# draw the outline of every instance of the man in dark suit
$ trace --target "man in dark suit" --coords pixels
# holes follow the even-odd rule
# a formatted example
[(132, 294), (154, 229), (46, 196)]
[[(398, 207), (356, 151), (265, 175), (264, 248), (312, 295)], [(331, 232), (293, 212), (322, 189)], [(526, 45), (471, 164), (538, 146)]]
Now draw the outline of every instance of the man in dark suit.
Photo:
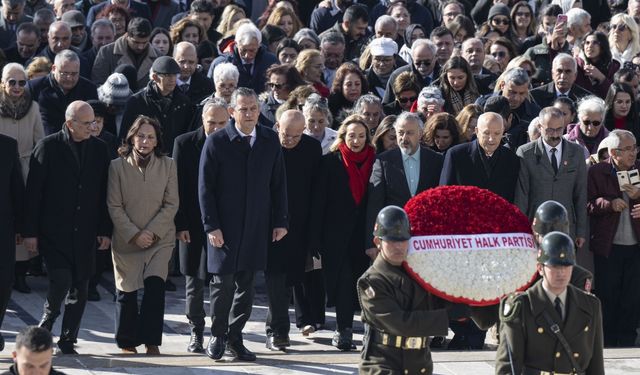
[[(21, 225), (23, 210), (23, 203), (24, 185), (19, 160), (17, 143), (15, 139), (0, 134), (0, 221), (5, 224), (0, 227), (0, 255), (4, 261), (0, 264), (0, 327), (1, 327), (10, 297), (14, 277), (15, 247), (16, 243), (20, 241)], [(0, 352), (4, 347), (4, 339), (0, 334)]]
[(61, 131), (46, 137), (37, 144), (32, 153), (26, 191), (26, 217), (23, 232), (25, 246), (29, 252), (39, 251), (43, 255), (48, 271), (50, 282), (48, 293), (40, 326), (51, 331), (62, 304), (66, 299), (64, 317), (58, 346), (63, 354), (76, 354), (74, 348), (87, 299), (88, 282), (93, 273), (95, 265), (95, 246), (104, 251), (110, 247), (111, 224), (106, 205), (106, 187), (110, 157), (105, 143), (91, 135), (96, 126), (94, 113), (88, 102), (76, 101), (70, 104), (65, 113), (66, 120)]
[(478, 90), (481, 95), (485, 95), (491, 93), (493, 90), (497, 76), (483, 67), (483, 63), (486, 55), (485, 53), (484, 46), (481, 39), (477, 38), (469, 38), (462, 43), (461, 50), (461, 55), (469, 64), (475, 80)]
[(15, 46), (16, 42), (16, 34), (18, 26), (23, 23), (32, 21), (32, 18), (24, 13), (24, 9), (26, 0), (2, 0), (0, 23), (0, 49), (6, 49)]
[(322, 150), (319, 142), (308, 135), (303, 134), (305, 127), (305, 119), (302, 113), (296, 110), (288, 110), (282, 114), (276, 125), (282, 149), (287, 175), (287, 194), (289, 217), (289, 230), (285, 239), (270, 244), (265, 275), (269, 304), (269, 308), (266, 321), (267, 347), (272, 350), (282, 350), (290, 345), (289, 333), (290, 323), (288, 310), (292, 292), (291, 286), (301, 283), (305, 272), (305, 264), (308, 256), (306, 251), (309, 247), (311, 206), (319, 172)]
[(130, 13), (131, 18), (138, 17), (146, 18), (147, 20), (151, 20), (151, 13), (149, 7), (146, 3), (135, 1), (137, 0), (112, 0), (99, 3), (91, 7), (87, 15), (86, 21), (87, 27), (91, 27), (97, 16), (105, 7), (111, 4), (120, 5), (128, 9)]
[(374, 164), (371, 175), (369, 180), (365, 238), (367, 246), (372, 247), (365, 251), (374, 260), (379, 250), (373, 245), (373, 231), (376, 218), (381, 209), (390, 205), (404, 207), (407, 201), (417, 194), (427, 189), (437, 187), (443, 163), (443, 156), (419, 144), (424, 126), (422, 120), (415, 113), (403, 112), (396, 120), (394, 124), (398, 148), (380, 154)]
[(240, 360), (254, 361), (256, 356), (243, 345), (242, 330), (250, 315), (253, 301), (253, 285), (255, 272), (266, 267), (268, 241), (277, 242), (287, 234), (288, 220), (286, 180), (284, 160), (277, 134), (271, 130), (257, 125), (260, 112), (257, 95), (252, 89), (241, 87), (232, 94), (229, 113), (233, 118), (227, 126), (207, 138), (201, 155), (199, 174), (199, 201), (208, 242), (208, 271), (213, 274), (210, 285), (212, 325), (212, 336), (205, 351), (209, 357), (216, 360), (222, 357), (226, 347), (232, 356)]
[(194, 131), (181, 135), (176, 138), (173, 150), (173, 157), (177, 165), (180, 205), (175, 220), (177, 236), (180, 241), (179, 246), (180, 268), (185, 278), (186, 300), (186, 313), (191, 329), (191, 338), (187, 348), (187, 352), (203, 352), (203, 332), (205, 324), (205, 317), (203, 289), (207, 274), (207, 263), (206, 240), (198, 198), (198, 177), (201, 153), (207, 136), (227, 125), (229, 118), (226, 102), (220, 98), (211, 98), (205, 103), (202, 113), (202, 120), (203, 126)]
[(173, 54), (174, 58), (180, 67), (180, 73), (177, 78), (177, 87), (184, 94), (188, 96), (193, 106), (200, 104), (203, 100), (212, 93), (215, 89), (213, 81), (209, 78), (202, 71), (198, 70), (198, 58), (196, 48), (191, 42), (181, 42), (175, 45)]
[(541, 108), (552, 106), (556, 98), (563, 97), (568, 97), (576, 103), (580, 99), (589, 95), (594, 95), (580, 86), (574, 84), (577, 76), (577, 64), (575, 59), (566, 53), (560, 53), (554, 59), (552, 65), (552, 82), (531, 90), (531, 95)]

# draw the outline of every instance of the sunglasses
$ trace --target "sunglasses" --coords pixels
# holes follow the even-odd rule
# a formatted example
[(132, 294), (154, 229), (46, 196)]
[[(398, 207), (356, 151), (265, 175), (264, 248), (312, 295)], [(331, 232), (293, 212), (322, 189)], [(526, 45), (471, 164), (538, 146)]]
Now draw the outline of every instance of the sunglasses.
[(586, 126), (590, 126), (597, 127), (601, 125), (603, 123), (600, 121), (594, 121), (586, 120), (581, 122)]
[(398, 97), (397, 100), (402, 104), (404, 104), (408, 102), (413, 102), (418, 98), (416, 97), (408, 97), (410, 98), (404, 97)]
[(640, 69), (640, 65), (634, 63), (630, 61), (628, 61), (624, 63), (623, 68), (627, 69), (636, 70)]
[(507, 55), (508, 54), (504, 51), (498, 51), (490, 54), (495, 58), (505, 58)]
[(419, 60), (414, 62), (414, 65), (417, 67), (422, 65), (429, 66), (432, 64), (432, 61), (426, 60)]
[(20, 87), (25, 87), (27, 83), (27, 81), (25, 80), (20, 80), (10, 79), (6, 82), (12, 87), (17, 85)]
[(498, 18), (496, 17), (491, 20), (494, 24), (498, 25), (500, 24), (504, 25), (508, 25), (510, 24), (510, 20), (507, 18)]
[(272, 89), (279, 90), (285, 87), (287, 85), (283, 84), (273, 83), (268, 83), (268, 86)]
[(609, 26), (609, 30), (612, 31), (617, 31), (622, 32), (626, 30), (627, 29), (627, 25), (623, 23), (619, 24), (616, 24), (618, 25), (613, 24)]

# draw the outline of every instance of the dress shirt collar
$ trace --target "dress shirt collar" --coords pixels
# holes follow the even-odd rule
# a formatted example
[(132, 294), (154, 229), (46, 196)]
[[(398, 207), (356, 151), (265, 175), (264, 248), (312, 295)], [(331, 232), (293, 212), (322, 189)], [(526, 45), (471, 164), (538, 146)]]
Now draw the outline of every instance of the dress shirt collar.
[(555, 302), (556, 297), (560, 298), (561, 303), (564, 314), (562, 314), (566, 316), (566, 306), (567, 292), (567, 288), (565, 288), (563, 292), (558, 295), (556, 295), (547, 289), (543, 281), (542, 283), (542, 287), (546, 295), (554, 306)]
[(420, 146), (418, 146), (416, 151), (412, 154), (409, 154), (404, 151), (404, 149), (400, 148), (403, 160), (403, 162), (405, 162), (409, 159), (413, 159), (417, 161), (421, 160), (420, 159)]

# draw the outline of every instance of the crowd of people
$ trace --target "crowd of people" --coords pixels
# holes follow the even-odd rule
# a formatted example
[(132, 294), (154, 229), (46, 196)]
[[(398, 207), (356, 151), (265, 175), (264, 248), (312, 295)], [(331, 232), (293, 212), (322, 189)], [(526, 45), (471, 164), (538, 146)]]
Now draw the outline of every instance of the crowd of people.
[[(191, 0), (128, 1), (2, 0), (0, 34), (2, 71), (0, 98), (0, 211), (4, 261), (0, 267), (0, 324), (12, 292), (30, 293), (26, 275), (48, 275), (49, 285), (40, 326), (50, 331), (65, 304), (58, 344), (61, 353), (73, 353), (86, 303), (100, 298), (96, 286), (101, 274), (112, 267), (117, 291), (115, 344), (128, 354), (145, 344), (148, 355), (161, 353), (165, 290), (176, 290), (168, 276), (177, 270), (186, 278), (186, 314), (192, 331), (187, 349), (219, 360), (225, 353), (241, 360), (256, 360), (243, 343), (242, 331), (251, 314), (255, 273), (264, 270), (269, 307), (265, 328), (268, 349), (280, 350), (290, 346), (288, 305), (294, 301), (297, 326), (305, 337), (325, 327), (325, 307), (335, 307), (337, 324), (332, 344), (341, 351), (354, 350), (352, 323), (359, 306), (356, 283), (381, 251), (374, 232), (377, 215), (387, 205), (403, 206), (413, 196), (438, 185), (470, 185), (488, 189), (516, 205), (532, 222), (540, 204), (553, 199), (565, 207), (580, 266), (593, 273), (581, 287), (601, 299), (605, 347), (634, 347), (640, 318), (640, 191), (638, 152), (640, 93), (640, 0), (609, 1), (601, 0), (381, 0), (321, 0)], [(442, 335), (431, 340), (431, 347), (482, 349), (486, 332), (469, 319), (450, 321), (455, 336), (448, 344)], [(204, 289), (208, 283), (211, 310), (204, 311)], [(210, 340), (205, 343), (206, 316), (211, 318)]]

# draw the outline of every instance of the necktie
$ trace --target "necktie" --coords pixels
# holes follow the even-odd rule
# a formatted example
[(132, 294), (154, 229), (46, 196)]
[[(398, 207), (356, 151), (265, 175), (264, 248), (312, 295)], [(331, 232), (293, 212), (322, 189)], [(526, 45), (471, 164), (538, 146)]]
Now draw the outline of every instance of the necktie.
[(248, 145), (251, 147), (251, 142), (252, 136), (250, 135), (246, 136), (243, 136), (243, 139), (246, 143)]
[(564, 319), (563, 317), (562, 310), (561, 301), (559, 297), (556, 297), (554, 303), (555, 309), (560, 317), (562, 318), (560, 319)]
[(180, 87), (181, 91), (186, 94), (188, 91), (190, 87), (190, 84), (182, 84)]
[(554, 171), (554, 175), (558, 173), (558, 162), (556, 157), (556, 153), (557, 149), (555, 148), (551, 148), (551, 161), (552, 167)]
[(250, 63), (246, 63), (248, 64), (243, 64), (244, 67), (246, 71), (250, 74), (252, 73), (252, 65), (254, 64)]

